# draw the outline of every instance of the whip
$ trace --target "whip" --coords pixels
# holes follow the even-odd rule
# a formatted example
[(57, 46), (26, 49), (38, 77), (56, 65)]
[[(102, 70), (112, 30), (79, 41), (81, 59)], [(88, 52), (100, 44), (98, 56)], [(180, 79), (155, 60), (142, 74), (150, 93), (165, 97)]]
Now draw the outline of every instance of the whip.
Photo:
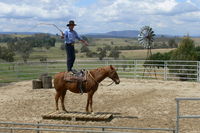
[(53, 26), (58, 30), (62, 33), (60, 34), (63, 34), (63, 32), (57, 25), (49, 23), (40, 23), (36, 25), (49, 25)]

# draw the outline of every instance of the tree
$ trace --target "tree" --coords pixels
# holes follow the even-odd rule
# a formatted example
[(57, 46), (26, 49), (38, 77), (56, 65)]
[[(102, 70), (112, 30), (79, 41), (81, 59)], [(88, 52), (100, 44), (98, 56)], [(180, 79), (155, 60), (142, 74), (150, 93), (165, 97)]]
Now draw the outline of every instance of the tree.
[(174, 51), (172, 54), (171, 59), (174, 60), (197, 60), (197, 55), (195, 51), (195, 46), (194, 42), (191, 38), (187, 36), (188, 37), (184, 37), (181, 41), (179, 47), (175, 50)]
[(110, 52), (110, 53), (109, 57), (113, 57), (114, 59), (118, 59), (121, 52), (115, 48), (112, 48)]
[(85, 53), (90, 52), (89, 48), (87, 46), (83, 45), (80, 50), (81, 53), (87, 52)]
[(0, 59), (2, 59), (9, 62), (13, 62), (14, 61), (14, 57), (15, 53), (9, 49), (5, 47), (1, 47), (0, 45)]
[(16, 46), (18, 47), (17, 51), (20, 55), (25, 63), (26, 63), (28, 58), (29, 58), (30, 54), (31, 53), (33, 48), (32, 47), (31, 45), (28, 41), (21, 39), (17, 41)]
[(86, 53), (86, 56), (89, 57), (96, 57), (97, 55), (97, 53), (90, 51)]
[(111, 46), (106, 44), (104, 48), (105, 49), (108, 51), (112, 50), (111, 49)]
[[(158, 52), (154, 54), (153, 54), (146, 60), (145, 61), (143, 65), (145, 67), (157, 67), (159, 70), (160, 66), (161, 68), (164, 67), (164, 61), (162, 60), (169, 60), (171, 57), (173, 51), (169, 51), (171, 52), (162, 53)], [(149, 65), (149, 64), (153, 64), (154, 65)], [(160, 60), (162, 61), (157, 61)]]
[[(194, 41), (188, 36), (182, 39), (178, 48), (172, 52), (172, 55), (170, 59), (173, 60), (181, 60), (196, 61), (198, 60), (197, 51), (196, 53)], [(197, 69), (195, 65), (193, 67), (192, 65), (194, 64), (188, 63), (188, 66), (186, 66), (187, 63), (182, 64), (182, 62), (178, 62), (178, 64), (176, 61), (176, 66), (171, 65), (169, 68), (171, 73), (176, 73), (178, 74), (176, 76), (180, 77), (180, 80), (188, 80), (188, 78), (194, 78), (195, 75), (187, 75), (187, 73), (191, 73), (192, 72), (188, 70), (190, 69), (195, 69), (195, 70)], [(196, 73), (194, 70), (193, 73)], [(179, 74), (180, 73), (182, 74)]]
[(168, 40), (168, 46), (171, 48), (176, 48), (178, 45), (175, 40), (176, 39), (172, 39)]
[(15, 40), (7, 42), (7, 45), (8, 49), (14, 52), (16, 52), (18, 48), (17, 47), (15, 42), (18, 42), (16, 41), (18, 40), (14, 41)]
[(101, 60), (105, 57), (106, 57), (107, 52), (106, 49), (102, 48), (98, 48), (97, 51), (99, 52), (97, 56), (99, 57), (99, 60)]

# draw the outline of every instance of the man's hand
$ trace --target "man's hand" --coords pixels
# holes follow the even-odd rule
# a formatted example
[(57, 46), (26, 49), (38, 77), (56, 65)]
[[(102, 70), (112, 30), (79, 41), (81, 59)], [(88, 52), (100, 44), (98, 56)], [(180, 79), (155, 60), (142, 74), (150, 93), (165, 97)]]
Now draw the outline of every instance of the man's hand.
[(89, 44), (86, 40), (84, 44), (87, 46), (89, 45)]
[(83, 40), (80, 41), (86, 45), (84, 46), (88, 46), (89, 44), (87, 41)]
[(61, 34), (61, 39), (64, 39), (64, 34), (65, 33), (61, 32), (62, 36)]

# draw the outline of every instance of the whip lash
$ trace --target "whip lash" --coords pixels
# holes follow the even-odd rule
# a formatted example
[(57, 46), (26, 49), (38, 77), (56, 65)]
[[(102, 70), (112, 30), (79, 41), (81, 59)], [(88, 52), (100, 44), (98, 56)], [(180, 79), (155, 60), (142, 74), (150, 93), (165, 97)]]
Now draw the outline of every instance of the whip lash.
[(63, 32), (57, 25), (49, 23), (40, 23), (36, 25), (51, 25), (55, 27), (55, 28), (61, 32), (62, 35), (63, 33)]

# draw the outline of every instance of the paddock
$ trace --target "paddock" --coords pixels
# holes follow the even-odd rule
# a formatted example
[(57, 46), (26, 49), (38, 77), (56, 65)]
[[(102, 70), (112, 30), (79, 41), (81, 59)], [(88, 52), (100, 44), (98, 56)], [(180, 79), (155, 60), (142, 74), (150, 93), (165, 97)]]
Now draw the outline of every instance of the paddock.
[[(175, 98), (180, 97), (200, 97), (200, 83), (194, 82), (167, 81), (157, 80), (131, 79), (121, 78), (121, 83), (118, 85), (106, 86), (112, 81), (108, 79), (102, 82), (103, 86), (100, 86), (96, 93), (94, 95), (93, 108), (95, 113), (108, 113), (113, 114), (112, 120), (108, 122), (96, 121), (82, 121), (60, 120), (43, 119), (41, 115), (55, 111), (55, 105), (54, 101), (55, 91), (54, 89), (42, 89), (32, 90), (31, 81), (25, 81), (9, 84), (9, 85), (0, 87), (0, 121), (7, 121), (18, 122), (33, 123), (68, 124), (95, 126), (103, 126), (126, 127), (149, 128), (166, 128), (175, 129), (176, 123), (176, 103)], [(81, 112), (85, 112), (86, 99), (87, 97), (84, 93), (83, 95), (67, 92), (65, 100), (66, 108), (68, 111)], [(200, 119), (180, 119), (180, 133), (196, 133), (200, 132)], [(200, 101), (180, 101), (180, 114), (193, 115), (200, 115)], [(157, 133), (155, 130), (152, 133)], [(137, 131), (140, 133), (144, 131)], [(146, 132), (151, 133), (150, 130)]]

